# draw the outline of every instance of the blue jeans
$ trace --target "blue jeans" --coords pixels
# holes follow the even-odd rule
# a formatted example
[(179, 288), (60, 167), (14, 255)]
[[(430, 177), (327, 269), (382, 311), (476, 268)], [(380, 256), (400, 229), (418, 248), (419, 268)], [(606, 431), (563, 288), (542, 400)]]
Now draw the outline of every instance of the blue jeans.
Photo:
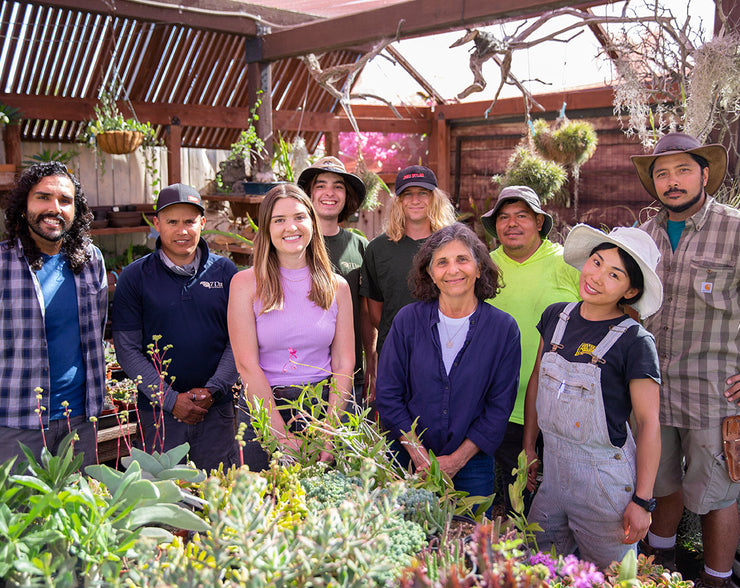
[(482, 452), (477, 452), (457, 474), (453, 479), (455, 489), (464, 491), (473, 496), (481, 496), (486, 497), (490, 495), (494, 492), (494, 458)]

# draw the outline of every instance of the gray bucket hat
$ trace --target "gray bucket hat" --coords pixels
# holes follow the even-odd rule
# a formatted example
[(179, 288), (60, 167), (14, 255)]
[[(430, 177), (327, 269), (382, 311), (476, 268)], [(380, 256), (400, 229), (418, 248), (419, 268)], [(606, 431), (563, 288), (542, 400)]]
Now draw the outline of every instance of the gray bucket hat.
[(545, 218), (539, 235), (544, 238), (548, 235), (552, 228), (553, 224), (552, 216), (547, 213), (542, 209), (540, 200), (535, 191), (529, 187), (525, 186), (507, 186), (500, 191), (495, 207), (481, 216), (481, 222), (488, 233), (498, 239), (496, 232), (496, 214), (503, 205), (513, 201), (520, 200), (524, 202), (537, 214), (542, 214)]

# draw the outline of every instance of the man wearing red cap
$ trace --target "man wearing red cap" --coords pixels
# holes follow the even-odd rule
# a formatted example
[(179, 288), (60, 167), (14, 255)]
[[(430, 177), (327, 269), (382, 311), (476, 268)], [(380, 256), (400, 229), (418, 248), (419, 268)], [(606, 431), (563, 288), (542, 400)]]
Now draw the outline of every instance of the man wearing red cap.
[(632, 160), (645, 189), (662, 204), (659, 213), (640, 227), (652, 236), (662, 255), (657, 271), (664, 286), (664, 302), (660, 311), (645, 321), (645, 326), (655, 335), (661, 367), (661, 460), (655, 486), (657, 502), (647, 543), (641, 546), (646, 553), (656, 555), (656, 560), (675, 568), (676, 531), (685, 507), (701, 516), (705, 568), (695, 586), (729, 587), (732, 564), (740, 533), (737, 499), (740, 494), (740, 484), (730, 480), (723, 454), (722, 422), (724, 418), (740, 414), (740, 285), (740, 211), (720, 204), (712, 196), (722, 184), (727, 166), (727, 151), (721, 144), (703, 145), (693, 137), (682, 133), (671, 133), (660, 139), (651, 155), (632, 156)]
[[(378, 357), (396, 313), (404, 306), (414, 301), (407, 280), (413, 259), (423, 243), (434, 231), (455, 222), (454, 210), (446, 194), (437, 187), (437, 180), (433, 170), (423, 166), (410, 166), (398, 172), (395, 184), (395, 196), (391, 201), (385, 232), (369, 242), (362, 268), (360, 282), (360, 295), (366, 298), (371, 322), (378, 330), (376, 349)], [(370, 385), (370, 399), (374, 399), (374, 374), (368, 374), (372, 381)]]

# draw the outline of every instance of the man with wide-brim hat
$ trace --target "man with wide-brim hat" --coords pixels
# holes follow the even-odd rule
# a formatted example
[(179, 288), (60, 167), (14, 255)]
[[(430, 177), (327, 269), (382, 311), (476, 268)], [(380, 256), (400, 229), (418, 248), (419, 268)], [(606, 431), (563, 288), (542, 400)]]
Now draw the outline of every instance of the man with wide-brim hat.
[[(536, 192), (530, 186), (506, 186), (501, 190), (493, 208), (481, 216), (481, 221), (487, 232), (497, 239), (500, 245), (491, 252), (491, 257), (500, 270), (504, 285), (497, 296), (487, 302), (513, 316), (519, 326), (521, 337), (521, 360), (519, 384), (515, 405), (509, 420), (503, 442), (495, 454), (496, 469), (501, 478), (497, 483), (506, 504), (511, 507), (507, 489), (514, 480), (512, 470), (516, 467), (523, 440), (524, 406), (527, 385), (535, 363), (540, 336), (536, 326), (544, 309), (556, 302), (570, 302), (579, 300), (579, 271), (563, 261), (563, 247), (547, 239), (553, 225), (553, 218), (544, 210)], [(531, 494), (525, 491), (525, 507), (531, 502)]]
[(684, 507), (701, 516), (705, 567), (695, 586), (729, 587), (731, 571), (740, 533), (737, 499), (740, 494), (740, 483), (732, 483), (721, 455), (723, 451), (722, 424), (724, 418), (740, 414), (740, 287), (740, 211), (717, 202), (712, 196), (721, 187), (727, 168), (727, 151), (719, 144), (702, 145), (695, 137), (682, 133), (670, 133), (659, 140), (652, 154), (632, 156), (632, 161), (646, 190), (661, 203), (659, 212), (640, 227), (653, 237), (662, 256), (657, 270), (664, 287), (664, 302), (660, 311), (645, 321), (645, 325), (655, 336), (660, 359), (662, 376), (660, 417), (662, 453), (655, 488), (657, 501), (650, 532), (642, 549), (670, 567), (675, 567), (676, 532)]
[[(354, 400), (356, 404), (361, 402), (366, 373), (375, 373), (375, 330), (370, 321), (366, 301), (359, 294), (360, 272), (368, 242), (364, 237), (343, 228), (340, 224), (355, 213), (365, 200), (366, 188), (360, 177), (346, 171), (344, 164), (337, 157), (327, 156), (318, 160), (300, 174), (297, 184), (310, 198), (316, 211), (326, 247), (335, 271), (347, 280), (350, 287), (353, 305), (356, 361), (355, 368)], [(366, 365), (363, 364), (363, 348)]]

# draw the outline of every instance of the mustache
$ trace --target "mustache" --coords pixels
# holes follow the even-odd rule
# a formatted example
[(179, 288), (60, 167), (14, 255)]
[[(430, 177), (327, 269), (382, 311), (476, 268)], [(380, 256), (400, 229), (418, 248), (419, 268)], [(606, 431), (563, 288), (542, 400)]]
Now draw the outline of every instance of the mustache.
[(63, 224), (65, 224), (65, 220), (61, 214), (60, 214), (46, 213), (48, 214), (43, 214), (38, 216), (36, 221), (41, 221), (48, 218), (49, 219), (54, 219), (59, 221)]
[(673, 188), (664, 192), (664, 196), (667, 196), (673, 194), (686, 194), (687, 192), (686, 190), (676, 189), (678, 188)]

